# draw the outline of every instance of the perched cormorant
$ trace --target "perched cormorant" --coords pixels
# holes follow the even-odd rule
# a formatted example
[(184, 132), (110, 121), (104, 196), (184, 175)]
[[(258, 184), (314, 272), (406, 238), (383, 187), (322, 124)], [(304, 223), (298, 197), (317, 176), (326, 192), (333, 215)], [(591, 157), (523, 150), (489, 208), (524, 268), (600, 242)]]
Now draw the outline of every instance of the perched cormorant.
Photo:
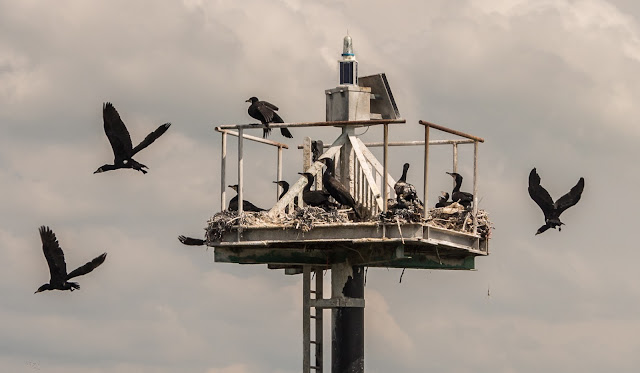
[[(256, 212), (267, 211), (267, 210), (257, 207), (253, 204), (247, 200), (243, 200), (243, 211), (246, 212)], [(229, 201), (228, 211), (237, 211), (238, 209), (238, 194)], [(238, 186), (237, 184), (235, 185), (229, 185), (230, 189), (231, 188), (238, 193)]]
[(314, 182), (315, 178), (310, 172), (299, 173), (307, 178), (307, 183), (303, 190), (303, 200), (306, 205), (325, 208), (329, 208), (332, 204), (329, 200), (330, 194), (323, 190), (310, 191), (311, 186)]
[(290, 186), (289, 187), (289, 183), (283, 180), (279, 180), (281, 181), (273, 181), (273, 183), (275, 183), (282, 187), (282, 191), (278, 198), (279, 201), (288, 191)]
[(106, 164), (98, 168), (93, 174), (123, 168), (131, 168), (142, 172), (146, 175), (147, 171), (143, 169), (148, 167), (131, 158), (140, 151), (148, 146), (168, 130), (172, 123), (165, 123), (149, 134), (136, 147), (132, 147), (132, 143), (130, 135), (125, 125), (113, 105), (109, 101), (103, 105), (103, 115), (104, 129), (113, 150), (114, 156), (114, 165)]
[(460, 189), (463, 179), (461, 175), (457, 173), (453, 173), (445, 172), (450, 175), (454, 178), (455, 182), (455, 186), (452, 192), (451, 198), (453, 202), (458, 202), (466, 208), (470, 207), (473, 201), (473, 194), (466, 192), (461, 192)]
[(584, 179), (582, 176), (577, 183), (569, 192), (558, 199), (555, 203), (547, 191), (540, 184), (541, 179), (537, 173), (536, 168), (532, 168), (529, 177), (529, 185), (528, 190), (531, 198), (536, 202), (543, 212), (545, 217), (545, 224), (537, 230), (536, 235), (542, 233), (550, 228), (557, 228), (560, 232), (562, 223), (559, 218), (560, 214), (570, 207), (574, 205), (580, 200), (584, 187)]
[[(253, 118), (259, 120), (266, 126), (263, 130), (263, 138), (267, 138), (271, 131), (268, 125), (270, 123), (284, 123), (283, 119), (274, 111), (279, 110), (277, 106), (265, 101), (261, 101), (256, 97), (252, 97), (245, 102), (252, 102), (248, 109), (248, 114)], [(289, 128), (283, 127), (280, 130), (282, 135), (288, 138), (294, 138), (288, 129)]]
[(40, 286), (34, 294), (47, 290), (68, 290), (72, 291), (81, 288), (77, 282), (69, 282), (69, 280), (75, 277), (85, 275), (93, 270), (104, 262), (107, 254), (104, 253), (85, 264), (68, 273), (66, 269), (66, 264), (63, 252), (56, 238), (55, 234), (51, 231), (49, 227), (41, 226), (39, 231), (43, 247), (43, 251), (49, 267), (50, 275), (50, 282)]
[[(278, 201), (287, 193), (290, 187), (288, 182), (287, 182), (283, 180), (279, 181), (273, 181), (273, 183), (275, 183), (279, 185), (283, 188), (283, 190), (279, 196)], [(294, 205), (294, 209), (296, 209), (298, 205), (298, 197), (296, 196), (293, 201)], [(289, 213), (289, 206), (285, 206), (285, 213)]]
[(320, 140), (315, 140), (311, 142), (312, 162), (313, 162), (317, 161), (324, 152), (324, 146), (322, 141)]
[(333, 158), (322, 158), (327, 168), (323, 174), (323, 185), (329, 193), (339, 204), (348, 206), (352, 208), (356, 217), (361, 220), (361, 215), (354, 199), (348, 190), (335, 176), (335, 166)]
[(394, 190), (396, 194), (397, 198), (397, 202), (402, 204), (406, 204), (406, 202), (412, 201), (417, 199), (417, 193), (415, 187), (411, 184), (406, 182), (407, 172), (410, 166), (408, 162), (403, 165), (403, 172), (399, 180), (394, 185)]
[(453, 203), (452, 201), (448, 201), (449, 197), (449, 193), (445, 192), (442, 192), (442, 194), (439, 198), (439, 202), (437, 203), (436, 203), (435, 207), (438, 208), (446, 207), (452, 204)]
[(188, 237), (181, 235), (178, 238), (181, 243), (185, 245), (194, 246), (201, 246), (206, 244), (205, 240), (196, 238)]

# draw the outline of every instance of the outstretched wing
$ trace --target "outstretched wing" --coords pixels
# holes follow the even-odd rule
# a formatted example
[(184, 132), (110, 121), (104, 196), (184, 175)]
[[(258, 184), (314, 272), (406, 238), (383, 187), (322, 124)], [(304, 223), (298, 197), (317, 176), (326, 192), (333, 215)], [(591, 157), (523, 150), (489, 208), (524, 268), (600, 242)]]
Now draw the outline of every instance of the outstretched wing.
[(263, 104), (267, 107), (273, 110), (273, 111), (277, 111), (280, 109), (277, 106), (266, 101), (262, 101)]
[(103, 105), (103, 113), (104, 129), (112, 147), (115, 159), (118, 160), (126, 159), (131, 156), (132, 148), (132, 144), (129, 132), (120, 117), (118, 113), (111, 103), (109, 101)]
[(196, 246), (200, 246), (205, 245), (205, 241), (203, 239), (199, 239), (188, 237), (181, 235), (178, 238), (181, 243), (185, 245)]
[(165, 123), (152, 132), (146, 136), (144, 140), (134, 148), (131, 153), (131, 156), (135, 155), (135, 154), (148, 146), (152, 143), (163, 134), (164, 134), (171, 125), (171, 123)]
[(540, 178), (536, 171), (536, 168), (533, 168), (530, 173), (529, 178), (529, 185), (528, 190), (531, 198), (535, 201), (545, 214), (550, 211), (554, 208), (553, 200), (549, 194), (540, 184), (541, 179)]
[[(269, 123), (273, 122), (274, 116), (275, 115), (277, 115), (274, 110), (270, 106), (274, 106), (266, 102), (262, 101), (257, 103), (256, 107), (260, 114), (262, 116), (265, 123)], [(275, 110), (277, 110), (277, 106), (276, 108)]]
[(76, 268), (76, 269), (69, 273), (66, 279), (68, 280), (75, 277), (84, 275), (92, 271), (97, 267), (101, 265), (105, 261), (107, 253), (104, 253), (89, 262), (80, 267)]
[(580, 200), (584, 187), (584, 179), (585, 178), (581, 177), (578, 182), (568, 193), (564, 195), (556, 201), (554, 205), (559, 215), (565, 210), (574, 205)]
[(43, 251), (49, 267), (51, 280), (50, 283), (59, 282), (64, 281), (67, 275), (64, 254), (60, 247), (56, 237), (49, 227), (41, 226), (39, 229), (41, 239), (43, 247)]

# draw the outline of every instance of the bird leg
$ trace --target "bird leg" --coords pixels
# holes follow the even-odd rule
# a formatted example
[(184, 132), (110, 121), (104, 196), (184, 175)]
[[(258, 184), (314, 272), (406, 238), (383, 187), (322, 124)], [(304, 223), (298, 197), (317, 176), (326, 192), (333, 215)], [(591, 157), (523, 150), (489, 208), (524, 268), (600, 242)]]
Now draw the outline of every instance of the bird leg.
[(67, 283), (70, 287), (70, 291), (73, 291), (77, 289), (80, 289), (80, 285), (76, 282), (67, 282)]

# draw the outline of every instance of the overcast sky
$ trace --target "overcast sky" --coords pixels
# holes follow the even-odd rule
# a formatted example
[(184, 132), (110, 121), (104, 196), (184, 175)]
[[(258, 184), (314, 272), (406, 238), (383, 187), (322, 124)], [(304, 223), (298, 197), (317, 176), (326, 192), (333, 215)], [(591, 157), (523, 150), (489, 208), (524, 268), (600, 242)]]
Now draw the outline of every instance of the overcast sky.
[[(246, 99), (254, 95), (277, 104), (287, 122), (325, 120), (324, 90), (337, 86), (337, 65), (346, 31), (352, 36), (361, 75), (385, 72), (406, 125), (391, 125), (391, 140), (422, 139), (421, 118), (485, 138), (479, 149), (479, 206), (488, 211), (496, 227), (490, 244), (491, 256), (476, 259), (477, 272), (408, 270), (399, 285), (400, 269), (368, 270), (365, 317), (366, 372), (636, 372), (640, 364), (640, 294), (637, 244), (640, 125), (640, 4), (631, 0), (563, 0), (317, 1), (198, 0), (170, 1), (0, 1), (0, 269), (0, 367), (7, 372), (126, 372), (291, 373), (300, 371), (302, 342), (301, 278), (255, 266), (214, 263), (211, 249), (185, 247), (176, 240), (179, 234), (201, 237), (208, 218), (219, 210), (220, 135), (213, 131), (214, 125), (255, 122), (248, 116)], [(147, 175), (127, 169), (93, 175), (95, 169), (114, 160), (102, 124), (102, 104), (111, 101), (129, 128), (134, 144), (163, 122), (174, 123), (167, 133), (135, 158), (150, 167)], [(32, 293), (49, 278), (37, 227), (49, 224), (64, 248), (69, 269), (107, 251), (106, 264), (80, 279), (81, 291)], [(534, 236), (544, 217), (527, 192), (527, 175), (535, 166), (553, 198), (563, 195), (583, 176), (586, 181), (581, 203), (563, 213), (564, 229)], [(247, 144), (245, 197), (263, 208), (274, 204), (275, 150), (255, 144)], [(301, 152), (295, 148), (307, 134), (331, 143), (340, 130), (329, 127), (321, 130), (295, 129), (291, 141), (274, 130), (270, 138), (287, 143), (284, 178), (292, 182), (301, 168)], [(450, 186), (451, 150), (443, 147), (432, 153), (431, 199)], [(419, 185), (422, 158), (419, 149), (392, 149), (390, 163), (397, 178), (403, 162), (411, 162), (409, 181)], [(471, 181), (472, 153), (461, 149), (460, 172)], [(380, 141), (380, 129), (373, 128), (363, 137)], [(232, 140), (228, 152), (234, 158), (236, 146)]]

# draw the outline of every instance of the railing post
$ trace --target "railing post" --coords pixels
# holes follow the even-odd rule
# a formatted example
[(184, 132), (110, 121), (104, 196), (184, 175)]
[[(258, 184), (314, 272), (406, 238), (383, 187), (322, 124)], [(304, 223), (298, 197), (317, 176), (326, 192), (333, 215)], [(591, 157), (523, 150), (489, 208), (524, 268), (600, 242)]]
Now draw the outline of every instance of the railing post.
[(388, 207), (388, 200), (389, 196), (388, 187), (388, 124), (384, 124), (384, 137), (383, 160), (383, 174), (384, 172), (383, 179), (383, 212), (386, 212)]
[(227, 134), (224, 132), (222, 132), (221, 160), (221, 198), (220, 202), (221, 204), (220, 211), (225, 210), (226, 202), (226, 162), (227, 140)]
[(429, 131), (430, 127), (429, 124), (424, 124), (425, 128), (425, 142), (424, 147), (425, 145), (424, 156), (424, 218), (426, 219), (428, 212), (428, 171), (429, 149)]
[(478, 199), (477, 195), (478, 191), (478, 141), (474, 141), (474, 162), (473, 185), (473, 234), (476, 235), (477, 233), (477, 218), (478, 208), (477, 203)]
[[(282, 179), (282, 147), (278, 146), (277, 149), (277, 181), (281, 181)], [(280, 185), (276, 183), (276, 200), (277, 202), (280, 192)]]
[(238, 173), (237, 177), (238, 181), (238, 209), (237, 207), (238, 216), (241, 216), (243, 212), (243, 129), (238, 127)]

